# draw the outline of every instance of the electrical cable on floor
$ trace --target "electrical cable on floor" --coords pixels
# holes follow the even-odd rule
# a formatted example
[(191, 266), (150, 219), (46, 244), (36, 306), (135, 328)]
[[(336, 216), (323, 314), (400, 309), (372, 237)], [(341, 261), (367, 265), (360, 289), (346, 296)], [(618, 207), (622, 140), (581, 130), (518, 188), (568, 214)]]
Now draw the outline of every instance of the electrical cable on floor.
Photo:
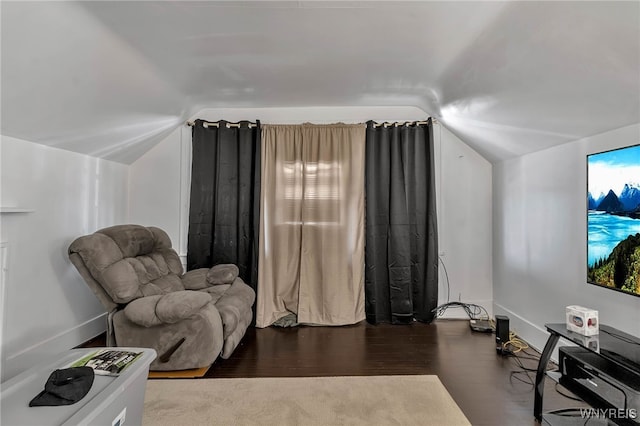
[[(537, 363), (539, 360), (539, 356), (531, 354), (530, 354), (527, 352), (523, 351), (521, 352), (527, 356), (523, 356), (522, 354), (518, 353), (517, 355), (519, 359), (524, 360), (529, 360), (534, 361)], [(530, 370), (534, 371), (537, 371), (537, 368), (533, 368)]]
[[(528, 373), (531, 372), (537, 372), (538, 368), (531, 368), (525, 367), (521, 360), (524, 359), (540, 362), (540, 354), (537, 353), (533, 354), (526, 350), (531, 348), (523, 341), (515, 337), (515, 333), (511, 333), (509, 342), (512, 340), (526, 344), (526, 348), (522, 347), (517, 351), (510, 352), (510, 354), (514, 356), (519, 367), (520, 367), (520, 371), (512, 371), (510, 375), (515, 376), (525, 373), (528, 379), (527, 381), (518, 377), (514, 377), (518, 380), (533, 386), (535, 383)], [(566, 398), (576, 401), (581, 401), (583, 400), (564, 387), (560, 383), (556, 382), (555, 387), (555, 391)], [(551, 367), (547, 368), (547, 371), (557, 371), (557, 367), (552, 365)], [(519, 352), (521, 352), (527, 356), (520, 355)], [(559, 387), (566, 390), (566, 392), (562, 391)]]
[[(460, 307), (464, 309), (470, 319), (477, 320), (483, 319), (490, 320), (489, 314), (485, 308), (479, 305), (460, 302), (450, 302), (450, 282), (446, 265), (441, 256), (437, 257), (442, 266), (445, 274), (447, 289), (447, 299), (446, 303), (439, 305), (431, 311), (434, 313), (435, 319), (443, 315), (447, 309)], [(484, 314), (482, 317), (478, 316)]]
[[(535, 386), (535, 382), (529, 373), (533, 370), (525, 367), (517, 353), (510, 352), (513, 358), (520, 369), (521, 370), (512, 370), (510, 374), (510, 382), (514, 379), (524, 383), (531, 386)], [(522, 374), (527, 378), (520, 377)]]
[[(510, 374), (511, 383), (514, 379), (531, 386), (535, 386), (535, 381), (530, 373), (537, 372), (537, 368), (526, 367), (522, 361), (523, 359), (535, 361), (539, 362), (540, 355), (538, 353), (532, 354), (526, 350), (530, 348), (527, 343), (520, 339), (512, 332), (510, 332), (510, 339), (505, 345), (507, 348), (507, 353), (512, 356), (519, 368), (519, 370), (512, 370)], [(576, 401), (582, 401), (582, 399), (572, 394), (560, 390), (559, 386), (565, 389), (561, 384), (556, 382), (554, 389), (557, 393), (566, 398)], [(549, 371), (557, 371), (557, 368), (552, 366), (546, 370)], [(554, 414), (566, 416), (564, 411), (561, 413), (554, 413)], [(568, 409), (567, 412), (571, 412), (576, 409)], [(516, 349), (509, 349), (510, 346)]]
[(440, 317), (444, 314), (447, 309), (452, 308), (463, 308), (469, 317), (470, 319), (477, 320), (490, 320), (489, 315), (486, 309), (480, 305), (470, 303), (456, 302), (448, 302), (437, 307), (432, 310), (436, 318)]
[(495, 331), (495, 324), (484, 307), (476, 304), (459, 302), (450, 302), (450, 284), (447, 267), (441, 256), (437, 257), (442, 266), (445, 274), (447, 289), (447, 302), (438, 306), (431, 311), (434, 313), (434, 319), (436, 319), (444, 314), (447, 309), (452, 308), (463, 308), (471, 320), (488, 320), (491, 324), (492, 327)]
[[(529, 367), (525, 366), (522, 360), (527, 360), (539, 362), (540, 355), (536, 353), (534, 355), (526, 350), (530, 348), (528, 344), (517, 336), (514, 332), (510, 332), (509, 337), (509, 341), (504, 344), (505, 350), (508, 355), (512, 356), (519, 369), (517, 370), (512, 370), (510, 374), (510, 380), (512, 383), (514, 379), (531, 386), (535, 386), (535, 380), (530, 373), (537, 372), (537, 368)], [(553, 367), (546, 371), (556, 369)]]
[(520, 352), (529, 348), (528, 344), (524, 341), (518, 338), (514, 332), (509, 332), (509, 340), (504, 344), (505, 348), (513, 354)]

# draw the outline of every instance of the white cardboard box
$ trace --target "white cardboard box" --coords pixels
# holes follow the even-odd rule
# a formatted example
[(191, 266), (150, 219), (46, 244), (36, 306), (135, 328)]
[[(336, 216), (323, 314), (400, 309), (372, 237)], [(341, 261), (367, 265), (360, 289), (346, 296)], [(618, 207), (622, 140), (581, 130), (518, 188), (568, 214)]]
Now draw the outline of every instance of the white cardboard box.
[(566, 324), (569, 331), (575, 332), (586, 336), (590, 336), (599, 334), (598, 311), (576, 305), (566, 306)]

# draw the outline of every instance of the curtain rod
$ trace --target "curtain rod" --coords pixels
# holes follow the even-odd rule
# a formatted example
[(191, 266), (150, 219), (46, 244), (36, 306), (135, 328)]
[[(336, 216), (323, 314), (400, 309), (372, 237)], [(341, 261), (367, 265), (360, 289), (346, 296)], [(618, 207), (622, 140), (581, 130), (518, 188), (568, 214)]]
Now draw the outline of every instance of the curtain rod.
[[(220, 124), (219, 122), (209, 122), (203, 121), (202, 124), (204, 128), (213, 127), (219, 128)], [(241, 127), (241, 123), (231, 123), (227, 122), (226, 124), (226, 128), (239, 128)], [(192, 127), (195, 125), (195, 121), (187, 121), (186, 124), (187, 126)], [(248, 127), (251, 128), (256, 126), (256, 123), (252, 122), (248, 122)]]
[[(374, 122), (373, 126), (376, 127), (395, 127), (402, 126), (421, 125), (428, 124), (428, 121), (407, 121), (405, 122), (384, 122), (380, 123)], [(437, 119), (431, 118), (433, 124), (437, 124)]]
[[(374, 127), (392, 127), (402, 126), (421, 125), (428, 124), (428, 121), (408, 121), (404, 122), (384, 122), (380, 123), (374, 122)], [(203, 121), (203, 127), (207, 128), (210, 127), (219, 127), (220, 123), (218, 122), (209, 122)], [(228, 123), (227, 121), (226, 126), (228, 128), (240, 128), (242, 123)], [(187, 121), (186, 124), (187, 126), (192, 127), (195, 125), (195, 121)], [(257, 125), (253, 122), (248, 122), (248, 127), (251, 128)], [(435, 118), (431, 118), (433, 124), (437, 124), (438, 122)]]

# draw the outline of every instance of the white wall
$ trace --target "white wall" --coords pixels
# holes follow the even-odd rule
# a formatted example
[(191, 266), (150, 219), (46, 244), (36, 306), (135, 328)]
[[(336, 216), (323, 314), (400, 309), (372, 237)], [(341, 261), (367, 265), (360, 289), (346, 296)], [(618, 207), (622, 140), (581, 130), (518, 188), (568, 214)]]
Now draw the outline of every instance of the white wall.
[[(440, 153), (437, 157), (440, 166), (438, 199), (439, 247), (441, 266), (439, 276), (441, 284), (439, 295), (440, 303), (446, 302), (446, 288), (442, 285), (446, 279), (442, 262), (446, 268), (450, 283), (450, 301), (459, 301), (481, 305), (492, 315), (493, 304), (492, 243), (492, 165), (485, 159), (441, 125), (435, 125), (434, 130), (435, 145), (440, 147)], [(465, 312), (459, 308), (453, 311), (448, 310), (443, 317), (467, 318)]]
[[(150, 150), (130, 166), (129, 189), (129, 218), (131, 223), (140, 224), (146, 226), (156, 226), (166, 231), (170, 237), (174, 247), (180, 255), (186, 255), (186, 244), (184, 250), (180, 250), (179, 243), (181, 239), (181, 211), (180, 207), (182, 194), (181, 187), (181, 175), (183, 162), (181, 158), (183, 145), (181, 141), (182, 133), (185, 129), (179, 128), (174, 131), (165, 139)], [(187, 185), (187, 198), (189, 193)]]
[(45, 358), (50, 354), (67, 350), (101, 333), (105, 328), (104, 309), (68, 260), (67, 248), (76, 237), (92, 232), (99, 228), (127, 221), (127, 192), (128, 166), (4, 136), (0, 140), (1, 168), (1, 207), (19, 207), (34, 210), (26, 213), (0, 213), (0, 242), (6, 242), (8, 248), (4, 295), (2, 346), (2, 381), (8, 379), (32, 364)]
[(598, 310), (601, 322), (640, 337), (640, 298), (588, 284), (586, 280), (586, 156), (591, 153), (639, 143), (640, 139), (640, 124), (626, 127), (500, 163), (494, 166), (494, 286), (495, 312), (509, 315), (511, 328), (540, 350), (546, 341), (545, 323), (565, 322), (565, 306), (575, 304)]
[[(448, 272), (451, 300), (481, 304), (491, 313), (492, 307), (492, 179), (491, 164), (442, 126), (436, 125), (434, 129), (439, 217), (440, 253)], [(174, 246), (182, 256), (186, 256), (190, 171), (191, 128), (183, 126), (130, 166), (130, 218), (133, 223), (153, 224), (167, 230)], [(330, 123), (334, 122), (357, 123), (369, 120), (386, 121), (422, 120), (428, 115), (415, 107), (343, 107), (337, 108), (320, 107), (310, 108), (205, 109), (192, 117), (215, 121), (224, 119), (232, 122), (257, 119), (270, 124)], [(440, 303), (446, 302), (447, 292), (446, 277), (441, 265), (440, 274)], [(467, 318), (465, 312), (459, 309), (447, 311), (446, 317)]]

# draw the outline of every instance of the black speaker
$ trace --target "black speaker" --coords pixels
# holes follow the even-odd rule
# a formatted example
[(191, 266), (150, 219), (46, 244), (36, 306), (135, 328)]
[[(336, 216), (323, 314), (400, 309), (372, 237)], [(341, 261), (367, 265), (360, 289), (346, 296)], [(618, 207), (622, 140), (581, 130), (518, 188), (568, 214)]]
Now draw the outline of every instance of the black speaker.
[(509, 317), (501, 315), (495, 315), (496, 325), (496, 348), (497, 352), (501, 354), (505, 354), (506, 352), (505, 344), (510, 340), (509, 335)]

